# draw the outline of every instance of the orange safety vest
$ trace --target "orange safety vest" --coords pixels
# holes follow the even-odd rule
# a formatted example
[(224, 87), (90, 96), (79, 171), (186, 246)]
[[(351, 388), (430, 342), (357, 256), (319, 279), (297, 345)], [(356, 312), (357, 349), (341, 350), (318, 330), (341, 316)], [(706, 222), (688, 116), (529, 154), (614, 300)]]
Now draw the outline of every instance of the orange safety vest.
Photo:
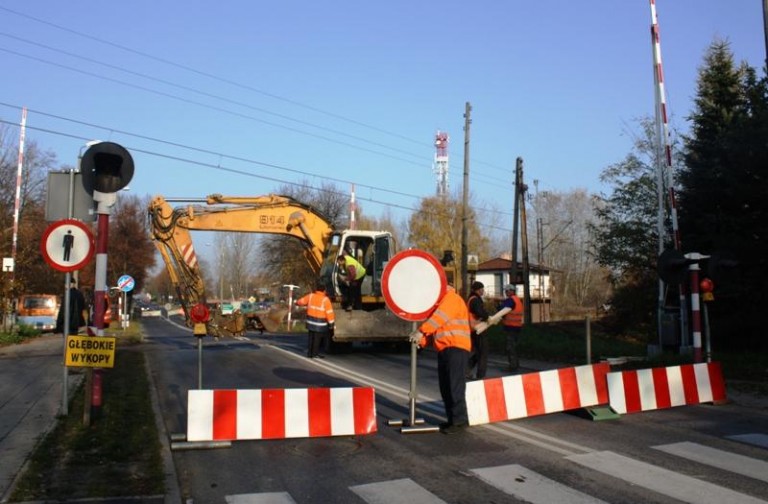
[(306, 326), (308, 330), (319, 332), (327, 331), (329, 326), (335, 323), (335, 315), (330, 300), (324, 292), (320, 291), (316, 291), (300, 298), (297, 302), (297, 306), (307, 306)]
[(507, 313), (502, 319), (502, 325), (508, 327), (520, 328), (523, 324), (523, 302), (514, 294), (503, 303), (502, 304), (503, 307), (510, 307), (508, 301), (513, 299), (514, 303), (514, 306), (511, 312)]
[[(446, 348), (452, 347), (471, 351), (469, 315), (466, 303), (450, 286), (447, 292), (431, 315), (419, 328), (422, 333), (433, 337), (434, 345), (438, 352)], [(426, 342), (426, 338), (422, 338), (422, 347)]]

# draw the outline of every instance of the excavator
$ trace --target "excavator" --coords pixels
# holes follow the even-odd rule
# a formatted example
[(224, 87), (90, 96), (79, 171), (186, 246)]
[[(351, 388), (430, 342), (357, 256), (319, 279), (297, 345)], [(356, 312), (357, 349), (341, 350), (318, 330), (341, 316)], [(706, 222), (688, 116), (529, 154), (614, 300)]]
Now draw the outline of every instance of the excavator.
[[(363, 310), (343, 311), (334, 300), (336, 319), (335, 329), (331, 344), (340, 344), (358, 341), (407, 341), (411, 324), (399, 318), (387, 309), (382, 294), (381, 278), (387, 261), (396, 254), (396, 243), (391, 233), (384, 231), (336, 230), (328, 218), (312, 207), (287, 196), (273, 194), (251, 197), (229, 196), (214, 194), (199, 199), (168, 199), (156, 195), (149, 204), (148, 211), (152, 238), (163, 259), (183, 310), (187, 325), (192, 326), (190, 311), (193, 306), (206, 300), (205, 287), (191, 237), (191, 231), (243, 232), (275, 234), (297, 238), (303, 245), (303, 255), (333, 299), (338, 299), (340, 292), (336, 259), (342, 250), (350, 251), (367, 270), (361, 285)], [(242, 312), (237, 311), (229, 317), (218, 313), (207, 323), (207, 333), (215, 337), (243, 335), (248, 322)], [(251, 314), (257, 328), (271, 332), (277, 329), (288, 310), (284, 308)], [(178, 201), (188, 205), (172, 207)]]

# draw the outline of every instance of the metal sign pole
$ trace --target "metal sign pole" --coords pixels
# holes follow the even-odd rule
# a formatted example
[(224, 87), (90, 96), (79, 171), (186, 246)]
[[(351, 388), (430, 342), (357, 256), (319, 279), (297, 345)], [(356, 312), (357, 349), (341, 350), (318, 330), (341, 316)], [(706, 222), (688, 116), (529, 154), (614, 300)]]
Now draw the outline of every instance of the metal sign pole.
[(198, 389), (202, 391), (202, 346), (203, 348), (202, 341), (203, 337), (198, 337)]
[[(387, 422), (389, 426), (401, 427), (401, 433), (405, 434), (412, 433), (422, 433), (439, 432), (439, 427), (425, 424), (425, 419), (416, 417), (417, 383), (417, 358), (418, 342), (411, 342), (410, 374), (409, 409), (409, 418), (406, 420), (390, 420)], [(413, 321), (412, 328), (412, 332), (417, 331), (417, 323)]]

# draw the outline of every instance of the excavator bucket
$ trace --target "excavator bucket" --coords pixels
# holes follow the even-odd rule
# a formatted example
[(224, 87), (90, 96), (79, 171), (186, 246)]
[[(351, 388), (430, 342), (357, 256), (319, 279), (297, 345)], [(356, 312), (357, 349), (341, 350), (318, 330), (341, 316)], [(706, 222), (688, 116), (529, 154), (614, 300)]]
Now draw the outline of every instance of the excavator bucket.
[(281, 307), (276, 307), (266, 311), (260, 311), (256, 314), (261, 324), (267, 332), (274, 332), (278, 331), (284, 320), (288, 312), (288, 308), (280, 306)]

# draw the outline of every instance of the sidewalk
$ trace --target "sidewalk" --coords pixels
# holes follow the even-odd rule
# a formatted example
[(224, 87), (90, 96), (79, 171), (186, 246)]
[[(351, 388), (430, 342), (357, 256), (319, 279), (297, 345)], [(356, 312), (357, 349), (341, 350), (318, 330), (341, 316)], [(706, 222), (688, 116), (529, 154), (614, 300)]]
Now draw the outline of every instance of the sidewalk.
[[(24, 472), (25, 465), (38, 443), (56, 424), (57, 416), (62, 413), (64, 370), (63, 365), (63, 340), (60, 336), (44, 336), (21, 344), (0, 347), (0, 461), (0, 503), (8, 502), (17, 478)], [(129, 502), (133, 504), (144, 502), (179, 504), (181, 499), (167, 435), (157, 403), (155, 387), (151, 384), (151, 395), (161, 441), (166, 475), (166, 493), (164, 498), (146, 499), (88, 499), (89, 503), (99, 504)], [(67, 399), (71, 399), (72, 395), (82, 381), (83, 374), (70, 370), (68, 374), (68, 390)], [(82, 415), (82, 411), (69, 411), (68, 415)]]

